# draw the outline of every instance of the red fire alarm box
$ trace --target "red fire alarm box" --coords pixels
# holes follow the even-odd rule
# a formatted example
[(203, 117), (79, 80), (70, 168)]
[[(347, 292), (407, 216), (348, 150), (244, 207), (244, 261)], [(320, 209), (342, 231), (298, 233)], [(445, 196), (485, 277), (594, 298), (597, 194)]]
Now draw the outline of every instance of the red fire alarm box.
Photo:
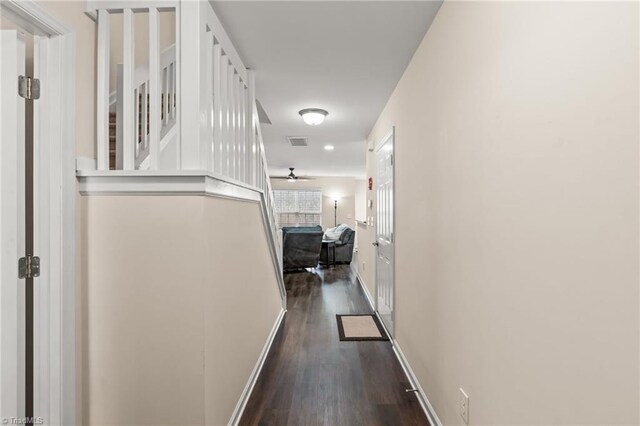
[(373, 180), (371, 176), (368, 180), (368, 189), (371, 190), (372, 190), (373, 184)]

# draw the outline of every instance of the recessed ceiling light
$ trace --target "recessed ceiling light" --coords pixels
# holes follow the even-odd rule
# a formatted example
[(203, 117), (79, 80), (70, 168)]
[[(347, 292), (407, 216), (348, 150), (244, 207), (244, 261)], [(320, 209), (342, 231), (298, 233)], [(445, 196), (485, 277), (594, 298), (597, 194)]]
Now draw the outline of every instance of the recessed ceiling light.
[(332, 151), (334, 150), (334, 146), (332, 145), (325, 145), (324, 148), (326, 151)]
[(307, 124), (313, 126), (321, 124), (324, 120), (328, 113), (326, 110), (314, 108), (308, 108), (299, 111), (299, 113), (302, 117), (303, 121)]

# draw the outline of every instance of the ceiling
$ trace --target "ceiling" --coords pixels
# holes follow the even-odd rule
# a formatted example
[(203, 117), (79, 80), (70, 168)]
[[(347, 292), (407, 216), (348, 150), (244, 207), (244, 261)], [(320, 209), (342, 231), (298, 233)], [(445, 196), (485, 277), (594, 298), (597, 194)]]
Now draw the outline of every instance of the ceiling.
[[(366, 138), (440, 7), (441, 1), (228, 1), (212, 1), (215, 11), (246, 66), (255, 70), (257, 96), (272, 124), (261, 124), (269, 169), (272, 176), (289, 174), (288, 167), (296, 167), (296, 175), (365, 177)], [(330, 113), (322, 125), (313, 127), (303, 123), (297, 111), (306, 108), (322, 108)], [(291, 147), (286, 136), (305, 136), (309, 141), (308, 147)], [(329, 143), (336, 148), (329, 153), (322, 148)]]

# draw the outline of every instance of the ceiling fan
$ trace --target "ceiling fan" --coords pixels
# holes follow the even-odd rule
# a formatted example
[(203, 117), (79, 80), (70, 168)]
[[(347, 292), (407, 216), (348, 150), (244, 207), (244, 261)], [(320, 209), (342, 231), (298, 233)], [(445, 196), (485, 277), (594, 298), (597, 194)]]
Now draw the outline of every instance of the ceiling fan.
[(271, 177), (274, 179), (281, 179), (286, 180), (292, 182), (298, 181), (303, 181), (312, 180), (312, 178), (304, 177), (300, 177), (295, 175), (294, 170), (295, 168), (291, 167), (289, 168), (290, 172), (287, 176), (281, 176)]

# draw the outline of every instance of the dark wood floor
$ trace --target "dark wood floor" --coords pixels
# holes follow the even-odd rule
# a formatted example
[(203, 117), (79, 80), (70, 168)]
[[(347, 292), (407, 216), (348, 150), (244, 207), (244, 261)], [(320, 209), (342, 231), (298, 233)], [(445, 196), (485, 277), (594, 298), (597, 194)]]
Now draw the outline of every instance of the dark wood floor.
[(370, 313), (371, 310), (350, 266), (344, 265), (329, 269), (316, 269), (311, 272), (285, 273), (288, 302), (288, 310), (239, 424), (244, 425), (429, 425), (414, 394), (405, 392), (410, 386), (394, 354), (390, 342), (375, 341), (357, 342), (339, 342), (335, 314), (358, 313)]

